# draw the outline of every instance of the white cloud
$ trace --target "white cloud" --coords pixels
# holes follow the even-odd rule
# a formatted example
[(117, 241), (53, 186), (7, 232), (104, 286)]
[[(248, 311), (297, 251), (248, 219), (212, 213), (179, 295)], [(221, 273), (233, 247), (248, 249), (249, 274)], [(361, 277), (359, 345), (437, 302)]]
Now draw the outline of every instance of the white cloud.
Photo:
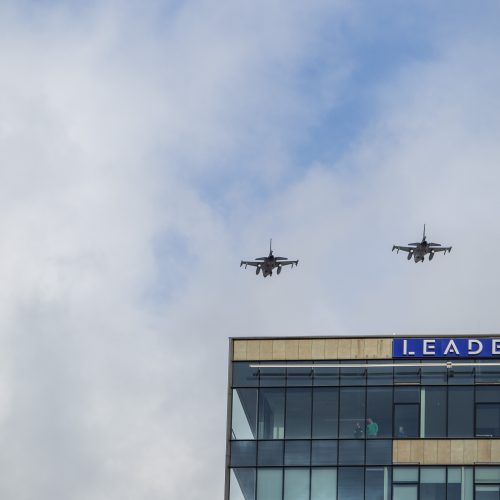
[[(47, 11), (2, 7), (0, 45), (0, 354), (1, 497), (8, 499), (220, 498), (223, 490), (227, 352), (227, 336), (358, 332), (492, 330), (499, 323), (494, 301), (499, 289), (495, 264), (499, 131), (497, 93), (499, 75), (493, 63), (499, 40), (477, 37), (461, 44), (440, 41), (440, 60), (404, 66), (396, 77), (379, 85), (371, 127), (356, 139), (351, 151), (336, 166), (312, 161), (301, 173), (292, 169), (295, 141), (335, 103), (339, 82), (348, 77), (351, 64), (321, 40), (327, 23), (338, 38), (352, 11), (339, 5), (268, 2), (258, 6), (232, 2), (156, 3), (145, 11), (140, 3), (109, 3), (82, 9), (47, 6)], [(390, 253), (392, 243), (417, 238), (425, 221), (432, 237), (454, 245), (452, 254), (418, 266)], [(269, 281), (238, 268), (238, 260), (266, 252), (271, 235), (277, 252), (302, 260), (298, 266)], [(305, 79), (302, 70), (310, 63), (326, 62), (324, 70)]]

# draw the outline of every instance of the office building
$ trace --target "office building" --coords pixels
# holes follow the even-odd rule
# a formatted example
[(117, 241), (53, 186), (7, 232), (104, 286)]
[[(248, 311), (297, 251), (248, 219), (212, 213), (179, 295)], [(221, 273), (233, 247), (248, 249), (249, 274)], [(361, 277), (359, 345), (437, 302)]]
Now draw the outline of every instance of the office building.
[(500, 500), (500, 336), (414, 337), (380, 337), (230, 338), (227, 450), (225, 500)]

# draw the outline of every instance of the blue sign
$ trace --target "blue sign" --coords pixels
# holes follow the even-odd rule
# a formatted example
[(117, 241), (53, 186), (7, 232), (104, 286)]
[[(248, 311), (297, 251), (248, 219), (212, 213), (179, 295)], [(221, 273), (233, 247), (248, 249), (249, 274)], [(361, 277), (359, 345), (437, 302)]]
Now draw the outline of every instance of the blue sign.
[(393, 358), (460, 358), (464, 359), (485, 358), (500, 358), (500, 338), (397, 338), (393, 339)]

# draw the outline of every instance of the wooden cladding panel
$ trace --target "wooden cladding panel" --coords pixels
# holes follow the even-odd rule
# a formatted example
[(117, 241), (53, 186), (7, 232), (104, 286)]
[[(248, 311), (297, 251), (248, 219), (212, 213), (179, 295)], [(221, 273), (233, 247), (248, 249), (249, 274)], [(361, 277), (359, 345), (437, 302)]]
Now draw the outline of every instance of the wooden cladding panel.
[(233, 361), (242, 361), (306, 360), (338, 360), (375, 359), (390, 359), (392, 355), (392, 339), (368, 338), (285, 338), (281, 339), (233, 339)]
[(426, 439), (405, 440), (393, 440), (393, 464), (399, 464), (444, 465), (472, 465), (478, 463), (496, 463), (500, 462), (500, 440), (450, 439), (442, 439), (438, 440)]

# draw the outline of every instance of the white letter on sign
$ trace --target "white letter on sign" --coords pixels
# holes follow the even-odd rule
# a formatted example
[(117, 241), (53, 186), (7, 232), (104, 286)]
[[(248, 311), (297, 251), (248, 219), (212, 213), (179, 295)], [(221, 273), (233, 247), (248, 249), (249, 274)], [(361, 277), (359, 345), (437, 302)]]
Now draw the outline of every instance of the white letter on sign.
[[(483, 347), (482, 343), (478, 340), (477, 340), (472, 339), (468, 340), (468, 354), (471, 355), (476, 355), (481, 353), (483, 349)], [(473, 350), (473, 347), (474, 343), (477, 347), (477, 349)]]
[(455, 340), (450, 340), (444, 352), (444, 355), (446, 355), (449, 353), (455, 354), (459, 355), (460, 353), (454, 341)]
[(492, 342), (492, 354), (495, 355), (500, 355), (500, 339), (493, 339)]
[(423, 342), (423, 354), (426, 355), (434, 355), (435, 353), (435, 340), (430, 340), (424, 339)]

